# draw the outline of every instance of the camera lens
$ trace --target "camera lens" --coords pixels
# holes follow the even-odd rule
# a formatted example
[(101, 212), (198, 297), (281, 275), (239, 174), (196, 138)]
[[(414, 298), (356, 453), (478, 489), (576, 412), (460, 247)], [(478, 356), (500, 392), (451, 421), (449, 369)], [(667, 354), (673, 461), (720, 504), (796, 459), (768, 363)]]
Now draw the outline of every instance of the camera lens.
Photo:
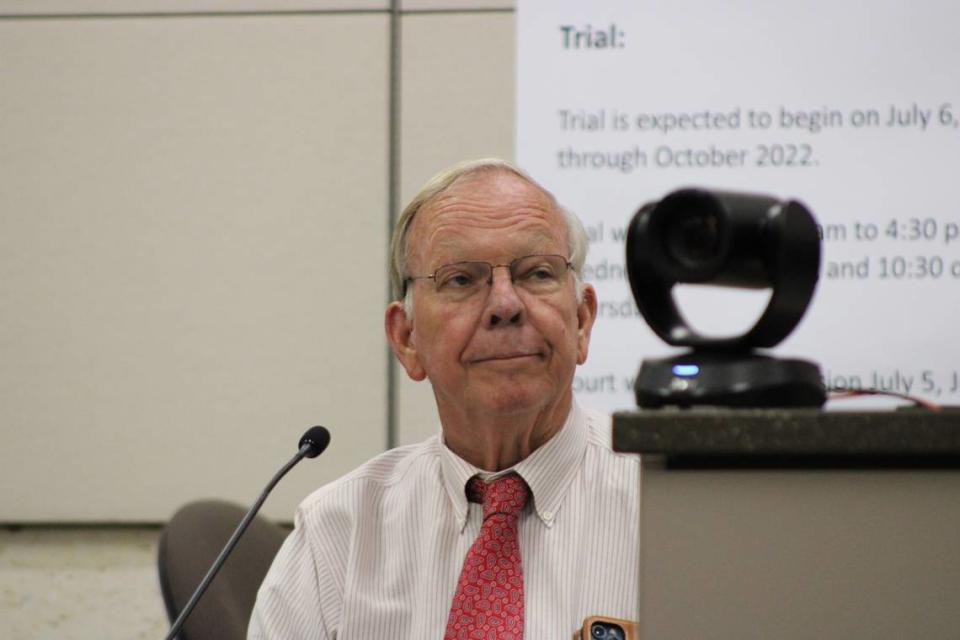
[(592, 638), (598, 640), (625, 640), (625, 634), (623, 628), (616, 624), (605, 622), (594, 622), (591, 626), (590, 633)]
[(721, 221), (717, 213), (709, 210), (680, 211), (670, 223), (666, 231), (666, 250), (675, 260), (688, 267), (696, 267), (711, 261), (717, 257), (721, 247), (720, 231)]

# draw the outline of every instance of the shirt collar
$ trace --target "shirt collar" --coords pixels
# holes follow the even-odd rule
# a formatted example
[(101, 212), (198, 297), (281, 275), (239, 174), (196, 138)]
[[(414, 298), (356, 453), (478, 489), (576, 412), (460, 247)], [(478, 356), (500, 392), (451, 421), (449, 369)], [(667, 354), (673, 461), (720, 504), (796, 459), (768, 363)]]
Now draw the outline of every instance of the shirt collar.
[(441, 473), (443, 484), (453, 509), (454, 516), (459, 530), (461, 533), (465, 527), (468, 510), (468, 502), (465, 489), (468, 480), (481, 471), (461, 458), (446, 446), (441, 435), (439, 439), (439, 452)]
[(495, 473), (487, 472), (475, 467), (458, 456), (440, 440), (440, 461), (443, 483), (450, 500), (459, 530), (463, 531), (466, 523), (468, 508), (465, 487), (468, 480), (475, 475), (479, 475), (486, 481), (514, 472), (520, 475), (530, 488), (535, 512), (545, 526), (551, 527), (556, 518), (570, 485), (580, 468), (580, 464), (586, 451), (588, 438), (586, 418), (581, 408), (574, 401), (565, 423), (557, 434), (528, 457), (512, 467)]

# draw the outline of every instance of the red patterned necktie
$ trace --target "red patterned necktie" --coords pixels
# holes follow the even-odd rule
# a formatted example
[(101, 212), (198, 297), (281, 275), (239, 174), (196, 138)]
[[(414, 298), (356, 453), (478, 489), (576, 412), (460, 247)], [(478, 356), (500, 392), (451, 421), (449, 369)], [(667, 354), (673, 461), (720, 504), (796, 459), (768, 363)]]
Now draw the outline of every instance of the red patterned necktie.
[(518, 516), (530, 493), (525, 483), (517, 474), (510, 474), (486, 484), (478, 477), (472, 478), (467, 485), (468, 499), (483, 504), (483, 523), (476, 539), (467, 553), (454, 596), (443, 640), (519, 640), (523, 639), (524, 615), (523, 576), (517, 533)]

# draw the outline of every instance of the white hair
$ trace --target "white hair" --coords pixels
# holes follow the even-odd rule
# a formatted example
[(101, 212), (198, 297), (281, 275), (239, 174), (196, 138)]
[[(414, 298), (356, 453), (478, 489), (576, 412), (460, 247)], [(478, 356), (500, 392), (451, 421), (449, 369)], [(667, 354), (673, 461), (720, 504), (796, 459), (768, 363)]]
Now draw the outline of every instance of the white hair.
[(415, 215), (428, 203), (466, 176), (483, 172), (506, 172), (516, 175), (543, 193), (562, 216), (567, 228), (569, 258), (574, 274), (578, 304), (582, 297), (581, 271), (585, 261), (588, 247), (588, 239), (582, 223), (577, 216), (559, 204), (554, 196), (525, 172), (506, 161), (494, 157), (456, 163), (432, 177), (404, 209), (394, 228), (390, 248), (390, 275), (394, 300), (403, 299), (404, 309), (409, 317), (412, 313), (412, 287), (406, 287), (406, 281), (410, 275), (407, 271), (408, 260), (407, 241), (408, 233)]

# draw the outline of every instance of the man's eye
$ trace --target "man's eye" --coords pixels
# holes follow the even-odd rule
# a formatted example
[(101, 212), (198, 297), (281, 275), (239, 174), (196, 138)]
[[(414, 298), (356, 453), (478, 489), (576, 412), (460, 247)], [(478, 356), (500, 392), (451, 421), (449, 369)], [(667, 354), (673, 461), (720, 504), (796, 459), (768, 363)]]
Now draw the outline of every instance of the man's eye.
[(547, 265), (538, 265), (527, 270), (521, 275), (521, 279), (532, 281), (546, 281), (555, 279), (555, 272)]
[(475, 277), (468, 273), (462, 272), (458, 272), (450, 274), (444, 275), (439, 284), (439, 288), (448, 288), (452, 289), (465, 288), (473, 285), (476, 281)]

